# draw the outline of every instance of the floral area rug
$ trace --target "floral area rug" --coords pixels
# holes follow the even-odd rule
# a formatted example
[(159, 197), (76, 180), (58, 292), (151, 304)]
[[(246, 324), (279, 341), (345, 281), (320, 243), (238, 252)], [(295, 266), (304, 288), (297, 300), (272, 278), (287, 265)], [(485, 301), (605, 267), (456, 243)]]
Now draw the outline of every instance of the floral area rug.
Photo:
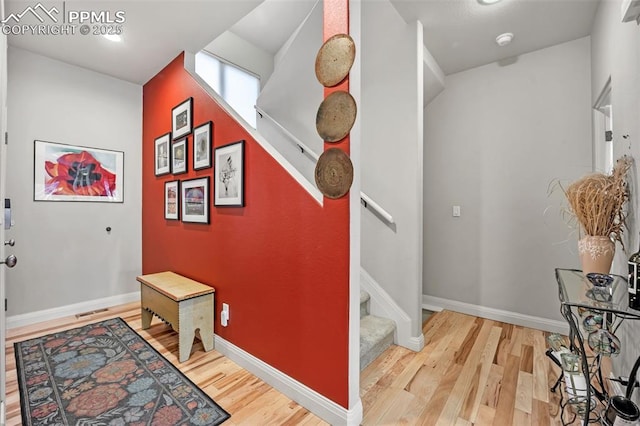
[(110, 426), (127, 425), (218, 425), (231, 416), (227, 413), (132, 329), (120, 317), (14, 344), (20, 395), (23, 425), (106, 425)]

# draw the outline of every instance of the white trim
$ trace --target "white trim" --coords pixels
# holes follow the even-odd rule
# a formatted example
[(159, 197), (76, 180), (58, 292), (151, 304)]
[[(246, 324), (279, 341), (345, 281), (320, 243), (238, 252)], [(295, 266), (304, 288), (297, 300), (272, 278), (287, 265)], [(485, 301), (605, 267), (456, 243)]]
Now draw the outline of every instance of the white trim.
[(421, 351), (425, 344), (424, 335), (424, 334), (419, 335), (421, 336), (415, 337), (411, 337), (409, 338), (407, 348), (408, 348), (416, 352), (417, 352)]
[(302, 175), (287, 159), (254, 128), (250, 125), (220, 96), (195, 72), (195, 54), (185, 51), (184, 54), (184, 68), (209, 96), (225, 110), (248, 134), (273, 158), (280, 164), (282, 168), (287, 171), (322, 207), (324, 199), (322, 194), (316, 186)]
[(527, 327), (567, 335), (569, 331), (569, 327), (566, 322), (528, 315), (477, 305), (425, 295), (422, 295), (423, 309), (438, 311), (445, 309), (470, 315)]
[(140, 291), (112, 296), (73, 304), (44, 310), (7, 317), (7, 329), (15, 328), (78, 314), (95, 310), (107, 308), (140, 300)]
[(422, 351), (424, 344), (424, 336), (421, 332), (419, 336), (412, 336), (411, 333), (412, 328), (411, 319), (386, 292), (365, 270), (361, 268), (360, 272), (361, 278), (360, 283), (361, 289), (370, 294), (370, 314), (393, 320), (396, 324), (396, 330), (394, 333), (394, 343), (407, 348), (416, 352)]
[(362, 419), (362, 406), (360, 398), (352, 408), (348, 410), (308, 387), (283, 373), (261, 360), (215, 334), (215, 349), (222, 354), (296, 402), (306, 408), (325, 421), (331, 424), (352, 425), (359, 425)]
[[(348, 412), (346, 420), (347, 424), (359, 425), (363, 416), (363, 409), (360, 394), (360, 294), (361, 236), (361, 210), (360, 206), (361, 182), (361, 167), (362, 137), (361, 120), (356, 120), (350, 132), (350, 155), (354, 170), (353, 182), (349, 196), (349, 243), (350, 247), (349, 260), (349, 319), (348, 374)], [(356, 46), (360, 46), (361, 24), (361, 0), (349, 0), (348, 8), (349, 18), (349, 32)], [(353, 97), (357, 104), (361, 104), (362, 93), (361, 82), (361, 66), (360, 53), (357, 48), (349, 79), (349, 92)]]

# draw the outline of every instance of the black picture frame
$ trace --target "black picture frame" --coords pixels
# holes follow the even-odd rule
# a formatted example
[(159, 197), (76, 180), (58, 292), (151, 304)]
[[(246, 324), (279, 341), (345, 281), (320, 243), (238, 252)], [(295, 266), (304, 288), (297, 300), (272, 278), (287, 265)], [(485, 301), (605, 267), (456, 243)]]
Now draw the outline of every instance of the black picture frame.
[(213, 121), (209, 121), (194, 128), (192, 138), (193, 142), (193, 146), (192, 150), (193, 154), (193, 170), (199, 170), (212, 167), (212, 159), (213, 129)]
[(184, 180), (180, 181), (181, 195), (181, 214), (182, 222), (209, 224), (210, 200), (210, 192), (209, 190), (210, 176), (205, 176), (199, 178)]
[(180, 216), (180, 180), (174, 180), (165, 182), (164, 189), (164, 218), (167, 220), (179, 220)]
[(173, 142), (171, 149), (171, 173), (174, 175), (185, 173), (188, 171), (188, 138), (184, 138)]
[(192, 133), (193, 122), (192, 118), (193, 102), (193, 98), (191, 97), (176, 106), (172, 109), (172, 132), (173, 140), (177, 140)]
[(160, 176), (168, 174), (171, 172), (171, 132), (164, 134), (155, 139), (155, 143), (154, 166), (155, 176)]
[(215, 178), (214, 193), (214, 205), (218, 207), (243, 207), (245, 202), (244, 197), (244, 149), (245, 141), (241, 140), (236, 142), (215, 148), (215, 157), (214, 174)]

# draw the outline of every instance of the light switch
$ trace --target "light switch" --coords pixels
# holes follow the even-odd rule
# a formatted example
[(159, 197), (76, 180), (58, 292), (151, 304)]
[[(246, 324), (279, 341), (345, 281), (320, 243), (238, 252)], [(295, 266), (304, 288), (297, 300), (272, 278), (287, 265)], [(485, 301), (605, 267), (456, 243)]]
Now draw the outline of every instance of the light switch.
[(454, 217), (460, 217), (461, 215), (461, 210), (460, 206), (456, 205), (454, 205), (452, 211), (453, 218)]

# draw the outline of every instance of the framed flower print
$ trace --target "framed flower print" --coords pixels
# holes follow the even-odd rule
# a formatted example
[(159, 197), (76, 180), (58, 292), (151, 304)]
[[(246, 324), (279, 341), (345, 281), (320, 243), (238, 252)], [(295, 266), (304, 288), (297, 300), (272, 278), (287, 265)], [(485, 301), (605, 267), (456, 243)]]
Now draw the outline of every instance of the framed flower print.
[(43, 201), (123, 202), (124, 152), (35, 140), (34, 145), (34, 201)]

